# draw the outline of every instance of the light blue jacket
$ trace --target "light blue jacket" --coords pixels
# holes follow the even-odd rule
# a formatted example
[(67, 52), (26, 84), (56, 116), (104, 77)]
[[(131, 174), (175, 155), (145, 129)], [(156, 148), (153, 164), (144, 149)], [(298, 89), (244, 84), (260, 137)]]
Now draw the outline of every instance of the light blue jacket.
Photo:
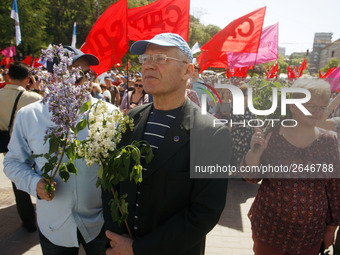
[[(36, 199), (37, 220), (39, 228), (43, 235), (53, 243), (60, 246), (69, 247), (78, 247), (77, 232), (77, 227), (87, 243), (97, 236), (102, 228), (103, 224), (101, 193), (101, 189), (96, 187), (97, 174), (98, 168), (97, 163), (88, 168), (84, 159), (78, 159), (74, 162), (78, 170), (77, 176), (72, 173), (67, 183), (64, 183), (57, 173), (54, 179), (57, 183), (54, 199), (51, 201)], [(15, 183), (18, 189), (25, 191), (36, 197), (36, 186), (41, 177), (41, 169), (44, 165), (46, 160), (43, 156), (30, 161), (29, 158), (32, 154), (40, 154), (48, 152), (49, 148), (49, 142), (44, 143), (44, 137), (46, 128), (54, 124), (51, 120), (51, 114), (48, 110), (48, 105), (43, 105), (40, 101), (26, 106), (19, 110), (17, 114), (10, 142), (8, 146), (9, 150), (4, 159), (4, 171), (8, 178)], [(79, 132), (78, 139), (83, 141), (87, 136), (88, 132), (87, 128)], [(116, 109), (114, 105), (108, 104), (110, 110)], [(98, 100), (91, 98), (91, 105)], [(31, 168), (34, 162), (36, 163), (34, 169)]]

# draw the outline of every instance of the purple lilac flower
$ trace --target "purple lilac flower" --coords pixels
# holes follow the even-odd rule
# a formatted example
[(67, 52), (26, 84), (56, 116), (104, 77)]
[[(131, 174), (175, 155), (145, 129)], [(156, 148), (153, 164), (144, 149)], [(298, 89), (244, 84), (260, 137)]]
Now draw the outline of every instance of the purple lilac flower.
[[(55, 123), (55, 127), (49, 127), (46, 131), (45, 141), (49, 135), (54, 134), (54, 136), (64, 139), (71, 144), (76, 137), (70, 130), (75, 127), (80, 118), (79, 114), (79, 110), (83, 104), (89, 100), (90, 95), (88, 91), (89, 82), (86, 82), (82, 85), (74, 85), (76, 79), (83, 76), (80, 68), (73, 68), (68, 71), (68, 66), (72, 65), (72, 55), (66, 56), (64, 50), (61, 45), (59, 46), (55, 46), (50, 50), (44, 50), (42, 56), (51, 61), (56, 56), (58, 56), (60, 63), (54, 65), (53, 69), (54, 71), (54, 82), (51, 82), (46, 85), (46, 90), (45, 95), (42, 101), (44, 104), (48, 103), (49, 111), (53, 113), (51, 120)], [(46, 77), (46, 80), (52, 81), (51, 77)]]

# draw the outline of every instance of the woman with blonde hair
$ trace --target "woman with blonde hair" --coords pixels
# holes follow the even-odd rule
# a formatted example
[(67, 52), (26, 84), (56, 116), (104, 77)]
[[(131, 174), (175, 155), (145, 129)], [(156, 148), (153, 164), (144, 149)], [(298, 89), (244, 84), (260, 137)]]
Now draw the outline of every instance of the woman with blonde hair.
[(93, 81), (92, 86), (92, 96), (98, 99), (105, 101), (105, 99), (102, 93), (101, 87), (100, 87), (98, 83), (94, 83)]
[[(251, 138), (251, 148), (246, 155), (242, 163), (243, 166), (268, 166), (291, 170), (284, 173), (272, 173), (264, 178), (256, 178), (249, 176), (246, 180), (253, 183), (262, 182), (248, 215), (251, 222), (254, 245), (253, 249), (256, 255), (282, 255), (286, 254), (317, 255), (322, 244), (327, 248), (333, 244), (335, 231), (340, 222), (340, 180), (333, 177), (339, 177), (340, 164), (338, 155), (337, 140), (333, 133), (317, 127), (318, 123), (327, 109), (330, 95), (329, 84), (323, 80), (313, 79), (299, 79), (293, 84), (292, 88), (299, 88), (308, 89), (311, 94), (311, 99), (303, 105), (312, 115), (306, 115), (295, 105), (289, 105), (292, 117), (298, 124), (294, 126), (279, 126), (266, 136), (261, 130), (257, 130)], [(302, 98), (305, 94), (299, 93), (292, 93), (291, 98)]]

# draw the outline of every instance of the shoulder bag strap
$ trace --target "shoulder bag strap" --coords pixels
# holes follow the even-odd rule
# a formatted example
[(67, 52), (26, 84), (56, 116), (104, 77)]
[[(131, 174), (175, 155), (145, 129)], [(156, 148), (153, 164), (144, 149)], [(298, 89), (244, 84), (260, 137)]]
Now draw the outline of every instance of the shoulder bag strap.
[(11, 117), (8, 129), (9, 132), (12, 126), (12, 124), (16, 110), (19, 99), (24, 91), (22, 91), (24, 90), (20, 91), (16, 98), (14, 105), (12, 110)]

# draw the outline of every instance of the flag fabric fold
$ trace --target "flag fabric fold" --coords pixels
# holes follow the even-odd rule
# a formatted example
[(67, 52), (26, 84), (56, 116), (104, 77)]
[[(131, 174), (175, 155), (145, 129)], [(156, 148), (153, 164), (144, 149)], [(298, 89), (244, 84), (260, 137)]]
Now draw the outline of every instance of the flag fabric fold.
[(223, 60), (224, 66), (218, 66), (226, 69), (228, 66), (228, 61), (226, 52), (239, 52), (256, 53), (258, 50), (261, 35), (266, 8), (267, 7), (263, 7), (241, 17), (235, 20), (230, 23), (223, 29), (214, 36), (206, 44), (201, 47), (202, 52), (200, 56), (197, 60), (199, 65), (201, 66), (201, 72), (202, 70), (202, 63), (207, 67), (216, 67), (216, 65), (221, 65), (221, 60), (214, 58), (218, 55), (220, 56), (224, 55)]
[(206, 51), (202, 51), (202, 52), (197, 58), (197, 62), (200, 67), (200, 73), (201, 73), (209, 67), (221, 68), (225, 68), (228, 66), (227, 55), (226, 56), (225, 52), (218, 52), (212, 51), (210, 52)]
[(121, 63), (121, 60), (127, 51), (128, 47), (127, 26), (127, 0), (121, 0), (110, 6), (102, 15), (101, 15), (92, 28), (84, 44), (81, 48), (83, 52), (95, 55), (100, 61), (99, 65), (91, 67), (98, 75), (110, 69), (115, 63)]
[(201, 50), (219, 51), (230, 52), (244, 52), (253, 53), (257, 52), (260, 40), (266, 8), (267, 7), (263, 7), (241, 17), (235, 20), (230, 23), (222, 30), (212, 37), (211, 40), (201, 47)]
[(43, 64), (39, 63), (39, 58), (35, 57), (33, 60), (32, 65), (32, 67), (37, 68), (40, 66), (43, 66)]
[(184, 40), (188, 41), (189, 21), (190, 0), (158, 0), (145, 6), (133, 8), (128, 10), (128, 34), (129, 39), (134, 41), (151, 39), (151, 38), (160, 33), (169, 32), (176, 33), (183, 37)]
[(307, 66), (306, 58), (305, 57), (302, 63), (299, 68), (299, 76), (297, 77), (301, 77), (303, 73), (304, 69), (305, 70)]
[(31, 59), (32, 61), (31, 56), (27, 56), (22, 62), (28, 64), (26, 65), (31, 66)]
[(278, 59), (278, 23), (270, 26), (263, 29), (259, 45), (258, 52), (256, 53), (232, 52), (227, 52), (228, 60), (228, 68), (242, 67), (256, 64), (260, 64), (270, 62)]
[(2, 53), (5, 57), (9, 58), (15, 56), (16, 56), (16, 50), (15, 46), (11, 46), (1, 51), (1, 55)]
[(340, 89), (340, 67), (337, 67), (332, 73), (328, 75), (328, 76), (325, 80), (329, 82), (330, 84), (330, 89), (332, 92), (337, 90)]
[(74, 24), (72, 38), (71, 46), (75, 48), (76, 48), (76, 22), (74, 22)]
[(336, 68), (337, 67), (333, 67), (329, 69), (328, 69), (326, 73), (323, 75), (322, 74), (320, 68), (319, 71), (319, 78), (323, 78), (324, 79), (328, 77)]
[(16, 38), (16, 45), (18, 46), (21, 42), (21, 34), (19, 22), (19, 17), (17, 5), (17, 1), (15, 0), (13, 2), (13, 3), (11, 12), (10, 17), (15, 20), (15, 24)]

